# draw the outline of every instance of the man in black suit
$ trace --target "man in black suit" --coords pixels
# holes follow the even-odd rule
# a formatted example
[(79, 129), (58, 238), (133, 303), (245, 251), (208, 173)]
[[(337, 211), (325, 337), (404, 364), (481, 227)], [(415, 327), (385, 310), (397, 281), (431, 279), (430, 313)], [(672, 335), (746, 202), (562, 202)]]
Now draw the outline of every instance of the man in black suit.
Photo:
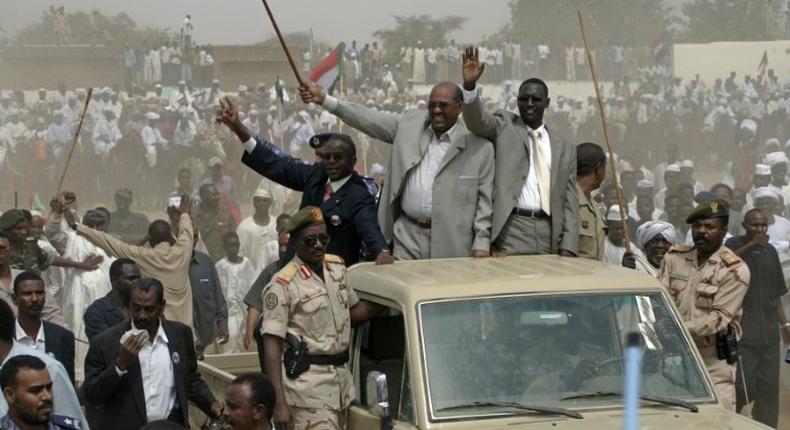
[(225, 124), (244, 144), (245, 150), (241, 161), (260, 174), (284, 186), (303, 193), (300, 209), (306, 206), (320, 206), (326, 221), (327, 231), (331, 239), (326, 252), (343, 257), (348, 267), (361, 260), (361, 244), (366, 248), (368, 257), (375, 258), (377, 264), (387, 264), (393, 261), (377, 220), (375, 200), (366, 183), (353, 169), (357, 159), (355, 145), (348, 135), (329, 133), (314, 136), (310, 141), (320, 162), (312, 165), (284, 154), (279, 148), (262, 138), (251, 135), (241, 122), (234, 106), (229, 100), (224, 99), (216, 120)]
[(46, 297), (46, 292), (43, 280), (36, 274), (32, 272), (22, 272), (14, 279), (12, 299), (18, 310), (15, 332), (15, 340), (20, 343), (52, 356), (62, 364), (66, 370), (72, 383), (74, 383), (75, 336), (72, 332), (56, 324), (41, 320)]
[(141, 278), (132, 285), (130, 299), (131, 320), (127, 320), (102, 332), (92, 340), (85, 362), (86, 379), (81, 391), (88, 407), (88, 422), (93, 429), (136, 430), (150, 421), (165, 419), (187, 426), (188, 421), (188, 401), (192, 402), (209, 416), (218, 417), (222, 411), (222, 406), (215, 398), (197, 371), (197, 364), (191, 328), (183, 324), (163, 319), (162, 314), (166, 304), (162, 284), (154, 278)]

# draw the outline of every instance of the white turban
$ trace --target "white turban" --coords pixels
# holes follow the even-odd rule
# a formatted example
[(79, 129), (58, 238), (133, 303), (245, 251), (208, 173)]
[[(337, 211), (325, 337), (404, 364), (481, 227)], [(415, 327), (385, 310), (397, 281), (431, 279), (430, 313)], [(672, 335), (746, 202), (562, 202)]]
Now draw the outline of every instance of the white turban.
[(681, 168), (694, 168), (694, 164), (692, 160), (691, 160), (688, 159), (681, 162), (680, 165)]
[(774, 200), (778, 202), (779, 200), (779, 193), (772, 187), (762, 187), (755, 189), (752, 193), (753, 198), (755, 201), (762, 198), (769, 198)]
[(609, 221), (622, 221), (622, 218), (620, 214), (619, 205), (612, 205), (608, 210), (606, 216), (606, 220)]
[(781, 151), (772, 152), (765, 155), (764, 159), (764, 163), (768, 165), (773, 167), (775, 165), (779, 163), (785, 163), (790, 164), (790, 160), (785, 153)]
[(770, 166), (766, 164), (756, 164), (754, 174), (757, 175), (771, 175), (771, 166)]
[(645, 244), (657, 236), (660, 235), (671, 244), (677, 242), (677, 236), (676, 231), (673, 225), (664, 221), (648, 221), (641, 225), (636, 232), (636, 243), (643, 251)]
[(750, 119), (745, 119), (741, 122), (740, 127), (740, 129), (746, 129), (750, 130), (753, 134), (757, 132), (757, 124), (754, 120)]
[(653, 182), (647, 179), (642, 179), (637, 182), (637, 188), (642, 189), (652, 189), (654, 186)]
[(675, 172), (680, 173), (680, 165), (676, 163), (675, 163), (668, 165), (665, 170), (665, 172)]

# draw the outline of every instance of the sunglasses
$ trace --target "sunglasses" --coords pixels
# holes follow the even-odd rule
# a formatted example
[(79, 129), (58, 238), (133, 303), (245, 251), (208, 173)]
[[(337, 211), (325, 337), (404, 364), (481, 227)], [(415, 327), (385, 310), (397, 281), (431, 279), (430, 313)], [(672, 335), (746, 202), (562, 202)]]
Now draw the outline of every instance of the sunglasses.
[(304, 245), (312, 247), (316, 245), (320, 241), (323, 245), (328, 245), (331, 237), (327, 234), (320, 234), (318, 235), (307, 236), (302, 239)]

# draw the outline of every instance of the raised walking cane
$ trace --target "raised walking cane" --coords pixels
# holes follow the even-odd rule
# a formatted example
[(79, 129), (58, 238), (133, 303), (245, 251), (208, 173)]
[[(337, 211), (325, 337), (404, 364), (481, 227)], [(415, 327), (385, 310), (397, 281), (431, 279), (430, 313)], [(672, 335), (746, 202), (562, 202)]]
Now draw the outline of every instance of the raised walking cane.
[(586, 33), (581, 12), (577, 10), (577, 15), (588, 64), (593, 82), (603, 129), (603, 133), (609, 156), (609, 162), (615, 187), (617, 201), (621, 218), (624, 238), (624, 244), (627, 252), (631, 252), (630, 243), (630, 236), (627, 223), (627, 216), (615, 164), (615, 160), (613, 151), (609, 136), (608, 128), (605, 116), (604, 108), (597, 80), (594, 66), (591, 54), (589, 50)]
[(295, 76), (300, 86), (304, 84), (304, 82), (301, 77), (294, 61), (283, 37), (278, 26), (271, 10), (266, 0), (261, 0), (272, 23), (274, 29), (282, 47), (287, 57), (288, 61)]
[(82, 111), (80, 117), (73, 141), (70, 149), (61, 175), (58, 184), (56, 191), (54, 195), (58, 196), (62, 190), (63, 183), (71, 161), (75, 148), (77, 144), (80, 131), (91, 99), (93, 88), (89, 87), (87, 91), (87, 94), (84, 106)]

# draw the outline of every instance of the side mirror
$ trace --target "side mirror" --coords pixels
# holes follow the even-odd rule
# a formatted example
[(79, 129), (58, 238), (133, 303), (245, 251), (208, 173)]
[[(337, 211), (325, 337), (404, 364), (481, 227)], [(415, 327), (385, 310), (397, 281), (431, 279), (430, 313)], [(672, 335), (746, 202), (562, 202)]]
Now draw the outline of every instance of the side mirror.
[(390, 415), (390, 409), (388, 399), (388, 388), (386, 375), (377, 371), (372, 371), (367, 374), (366, 385), (366, 397), (368, 405), (368, 409), (371, 414), (381, 419), (381, 430), (390, 430), (392, 427), (392, 419)]

